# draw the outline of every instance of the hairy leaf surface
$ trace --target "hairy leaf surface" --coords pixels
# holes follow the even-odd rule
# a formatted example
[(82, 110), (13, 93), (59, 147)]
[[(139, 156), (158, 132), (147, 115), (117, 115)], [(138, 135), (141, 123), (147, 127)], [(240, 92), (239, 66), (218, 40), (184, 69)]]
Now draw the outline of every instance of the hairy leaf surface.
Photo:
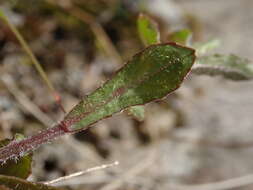
[[(1, 165), (0, 166), (0, 174), (9, 176), (13, 176), (25, 179), (30, 175), (31, 171), (32, 160), (32, 156), (33, 155), (29, 154), (21, 158), (16, 161), (17, 160), (8, 160), (5, 164)], [(4, 140), (0, 141), (0, 147), (2, 147), (8, 144), (12, 140), (5, 139), (7, 140)], [(23, 137), (21, 138), (15, 138), (15, 141), (21, 140)]]
[(118, 71), (112, 79), (107, 81), (103, 86), (99, 88), (89, 95), (76, 106), (73, 109), (64, 119), (63, 123), (68, 131), (74, 131), (87, 128), (90, 125), (102, 119), (131, 106), (140, 105), (162, 98), (179, 87), (186, 75), (190, 71), (195, 59), (194, 50), (186, 47), (180, 46), (174, 43), (165, 43), (167, 44), (162, 44), (150, 46), (134, 56), (123, 68)]
[(249, 60), (241, 58), (235, 55), (226, 55), (214, 54), (216, 55), (205, 56), (198, 58), (194, 67), (193, 72), (197, 74), (208, 75), (212, 76), (219, 75), (232, 80), (246, 80), (253, 79), (253, 65)]
[[(137, 25), (139, 36), (145, 46), (156, 44), (160, 42), (160, 32), (159, 32), (157, 23), (145, 14), (140, 14), (137, 21)], [(130, 115), (134, 116), (132, 117), (139, 121), (143, 121), (145, 116), (145, 107), (144, 105), (140, 105), (138, 106), (134, 106), (127, 108), (126, 112)]]

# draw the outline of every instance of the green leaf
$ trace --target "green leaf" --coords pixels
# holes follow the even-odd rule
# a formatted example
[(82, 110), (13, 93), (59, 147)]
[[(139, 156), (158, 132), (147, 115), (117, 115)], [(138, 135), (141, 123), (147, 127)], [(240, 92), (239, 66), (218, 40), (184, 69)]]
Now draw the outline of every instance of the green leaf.
[(146, 15), (142, 14), (140, 14), (137, 21), (137, 26), (139, 35), (144, 45), (146, 46), (158, 43), (160, 42), (160, 35), (157, 24), (156, 22)]
[[(8, 160), (5, 164), (1, 165), (0, 166), (0, 174), (9, 176), (13, 176), (25, 179), (30, 175), (31, 171), (32, 159), (32, 155), (30, 154), (23, 157), (16, 161), (17, 160)], [(0, 142), (0, 147), (2, 147), (8, 144), (12, 140), (6, 139), (1, 141)], [(16, 135), (14, 140), (17, 141), (22, 140), (24, 137), (20, 135)]]
[(167, 44), (162, 44), (150, 46), (134, 56), (125, 66), (118, 71), (112, 79), (108, 81), (101, 87), (89, 95), (76, 106), (73, 109), (64, 119), (62, 123), (67, 127), (69, 131), (74, 131), (86, 128), (92, 124), (102, 119), (131, 106), (140, 105), (165, 97), (165, 96), (178, 88), (193, 65), (195, 59), (194, 50), (186, 47), (180, 46), (174, 43), (165, 43)]
[[(144, 45), (146, 46), (158, 43), (160, 42), (160, 33), (158, 29), (158, 26), (156, 22), (146, 15), (142, 14), (140, 14), (137, 21), (138, 32), (141, 39)], [(145, 116), (145, 107), (143, 106), (135, 106), (127, 109), (126, 112), (130, 115), (131, 115), (136, 119), (140, 121), (143, 121)]]
[(232, 80), (246, 80), (253, 79), (253, 65), (249, 60), (241, 58), (235, 55), (224, 55), (216, 54), (214, 55), (208, 56), (204, 56), (197, 59), (196, 64), (194, 67), (193, 72), (197, 74), (203, 74), (212, 76), (219, 75)]
[(143, 121), (145, 116), (145, 107), (141, 105), (137, 105), (139, 106), (133, 106), (127, 109), (127, 113), (130, 115), (132, 115), (135, 119), (139, 121)]
[(197, 43), (193, 44), (193, 47), (196, 51), (196, 55), (199, 56), (203, 55), (216, 48), (220, 46), (221, 43), (220, 40), (216, 39), (212, 39), (214, 40), (211, 40), (207, 42), (201, 43)]
[(9, 190), (9, 189), (14, 190), (59, 190), (59, 188), (56, 188), (49, 186), (44, 185), (40, 183), (35, 183), (29, 182), (25, 180), (15, 177), (0, 175), (0, 187), (3, 186), (7, 188)]
[(183, 29), (176, 31), (169, 35), (169, 39), (170, 41), (178, 43), (182, 45), (189, 45), (191, 37), (192, 37), (192, 32), (188, 29)]

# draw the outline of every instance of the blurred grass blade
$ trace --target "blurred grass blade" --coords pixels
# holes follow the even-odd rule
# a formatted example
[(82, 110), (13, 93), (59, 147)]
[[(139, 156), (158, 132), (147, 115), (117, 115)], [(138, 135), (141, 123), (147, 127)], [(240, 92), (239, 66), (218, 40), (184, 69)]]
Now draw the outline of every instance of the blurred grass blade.
[(40, 183), (35, 183), (31, 182), (15, 177), (0, 175), (0, 187), (3, 186), (7, 188), (9, 190), (61, 190), (58, 188), (56, 188), (49, 186), (44, 185)]
[(214, 76), (216, 75), (220, 75), (226, 78), (233, 80), (246, 80), (253, 79), (253, 65), (249, 60), (241, 58), (235, 55), (226, 55), (214, 54), (216, 55), (205, 56), (198, 58), (194, 67), (193, 68), (192, 72), (196, 73), (197, 74)]
[(188, 29), (183, 29), (176, 31), (170, 34), (169, 37), (169, 41), (175, 42), (180, 44), (183, 45), (189, 45), (190, 43), (190, 41), (192, 37), (192, 32)]
[(6, 17), (4, 13), (0, 8), (0, 19), (2, 19), (8, 26), (14, 34), (19, 42), (26, 53), (30, 58), (36, 69), (48, 87), (54, 97), (55, 100), (57, 104), (64, 113), (65, 113), (65, 111), (61, 103), (61, 98), (57, 91), (55, 89), (50, 81), (47, 76), (47, 75), (41, 66), (39, 62), (33, 53), (29, 46), (26, 42), (22, 36), (16, 28), (9, 20), (7, 16)]
[(197, 43), (193, 44), (193, 47), (196, 51), (196, 55), (199, 56), (203, 55), (216, 48), (220, 46), (221, 43), (220, 40), (216, 39), (212, 39), (214, 40), (211, 40), (207, 42), (201, 43)]
[(131, 106), (140, 105), (165, 97), (165, 96), (178, 88), (193, 65), (195, 59), (194, 50), (189, 48), (177, 45), (173, 43), (165, 43), (167, 44), (162, 44), (150, 46), (134, 56), (123, 68), (118, 71), (112, 79), (108, 81), (101, 87), (89, 95), (76, 106), (73, 109), (64, 119), (63, 123), (66, 127), (68, 131), (74, 131), (87, 128), (90, 125), (102, 119)]
[(142, 14), (140, 14), (137, 21), (137, 26), (139, 35), (144, 45), (146, 46), (158, 43), (160, 42), (160, 33), (158, 29), (158, 26), (156, 22), (146, 15)]
[[(4, 175), (17, 177), (25, 179), (31, 174), (32, 160), (32, 154), (27, 154), (29, 155), (24, 156), (17, 161), (13, 160), (8, 160), (5, 164), (0, 166), (0, 175)], [(11, 142), (11, 140), (7, 139), (0, 141), (0, 148), (4, 146), (5, 146)], [(15, 141), (19, 141), (23, 139), (24, 139), (24, 137), (20, 135), (16, 135), (14, 139)]]

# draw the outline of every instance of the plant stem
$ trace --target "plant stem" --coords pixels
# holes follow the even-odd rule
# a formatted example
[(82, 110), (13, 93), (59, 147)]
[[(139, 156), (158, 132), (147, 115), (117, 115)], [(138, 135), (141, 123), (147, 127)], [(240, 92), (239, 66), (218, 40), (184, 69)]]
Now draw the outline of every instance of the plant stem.
[(49, 142), (56, 138), (61, 136), (67, 133), (66, 126), (62, 123), (60, 123), (51, 128), (46, 129), (35, 135), (22, 140), (18, 141), (15, 140), (11, 142), (6, 146), (0, 148), (0, 162), (5, 163), (7, 160), (12, 159), (16, 160), (20, 157), (33, 150), (37, 148), (41, 145)]

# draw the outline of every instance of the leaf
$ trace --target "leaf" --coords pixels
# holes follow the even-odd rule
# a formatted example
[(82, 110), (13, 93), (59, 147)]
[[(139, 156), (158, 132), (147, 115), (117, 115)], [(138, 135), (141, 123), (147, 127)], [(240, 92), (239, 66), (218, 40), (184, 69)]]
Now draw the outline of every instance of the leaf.
[(85, 98), (76, 106), (73, 109), (64, 119), (62, 123), (68, 131), (74, 131), (86, 128), (92, 124), (102, 119), (131, 106), (140, 105), (165, 97), (165, 96), (178, 88), (193, 65), (195, 59), (194, 50), (186, 47), (180, 46), (174, 43), (165, 43), (167, 44), (162, 44), (150, 46), (134, 56), (123, 68), (118, 71), (112, 79), (108, 81), (101, 87)]
[[(140, 14), (137, 21), (137, 24), (139, 35), (142, 41), (145, 46), (152, 45), (160, 42), (160, 33), (156, 22), (146, 15), (142, 14)], [(127, 108), (126, 112), (130, 115), (131, 115), (136, 119), (139, 121), (143, 121), (145, 116), (145, 107), (143, 106), (135, 106)]]
[(158, 43), (160, 42), (160, 33), (158, 29), (157, 23), (149, 17), (147, 15), (141, 14), (140, 14), (137, 21), (137, 26), (139, 35), (144, 45), (146, 46)]
[(59, 190), (59, 188), (56, 188), (49, 186), (44, 185), (40, 183), (33, 183), (19, 178), (15, 177), (0, 175), (0, 187), (2, 186), (6, 187), (6, 190), (8, 189), (15, 190)]
[[(32, 156), (33, 155), (29, 154), (19, 159), (18, 161), (14, 160), (8, 160), (5, 164), (1, 165), (0, 166), (0, 174), (9, 176), (13, 176), (25, 179), (29, 176), (31, 172)], [(0, 147), (2, 147), (8, 144), (11, 140), (6, 139), (1, 141), (0, 142)], [(20, 135), (16, 135), (14, 139), (16, 141), (22, 140), (24, 137)]]
[(196, 55), (198, 56), (206, 54), (207, 52), (212, 50), (220, 46), (221, 43), (220, 40), (216, 39), (214, 39), (207, 42), (203, 43), (197, 43), (193, 44), (193, 47), (196, 51)]
[(145, 109), (144, 109), (145, 107), (141, 105), (137, 105), (139, 106), (133, 106), (127, 109), (127, 113), (130, 115), (132, 115), (135, 119), (139, 121), (143, 121), (145, 116)]
[(233, 80), (246, 80), (253, 79), (253, 65), (249, 60), (241, 58), (235, 55), (224, 55), (216, 54), (214, 55), (201, 57), (197, 59), (196, 65), (194, 66), (192, 71), (197, 74), (203, 74), (213, 76), (217, 75), (221, 75), (226, 78)]
[(169, 39), (170, 41), (178, 43), (182, 45), (189, 45), (192, 35), (192, 32), (188, 29), (182, 29), (177, 31), (176, 31), (169, 35)]

